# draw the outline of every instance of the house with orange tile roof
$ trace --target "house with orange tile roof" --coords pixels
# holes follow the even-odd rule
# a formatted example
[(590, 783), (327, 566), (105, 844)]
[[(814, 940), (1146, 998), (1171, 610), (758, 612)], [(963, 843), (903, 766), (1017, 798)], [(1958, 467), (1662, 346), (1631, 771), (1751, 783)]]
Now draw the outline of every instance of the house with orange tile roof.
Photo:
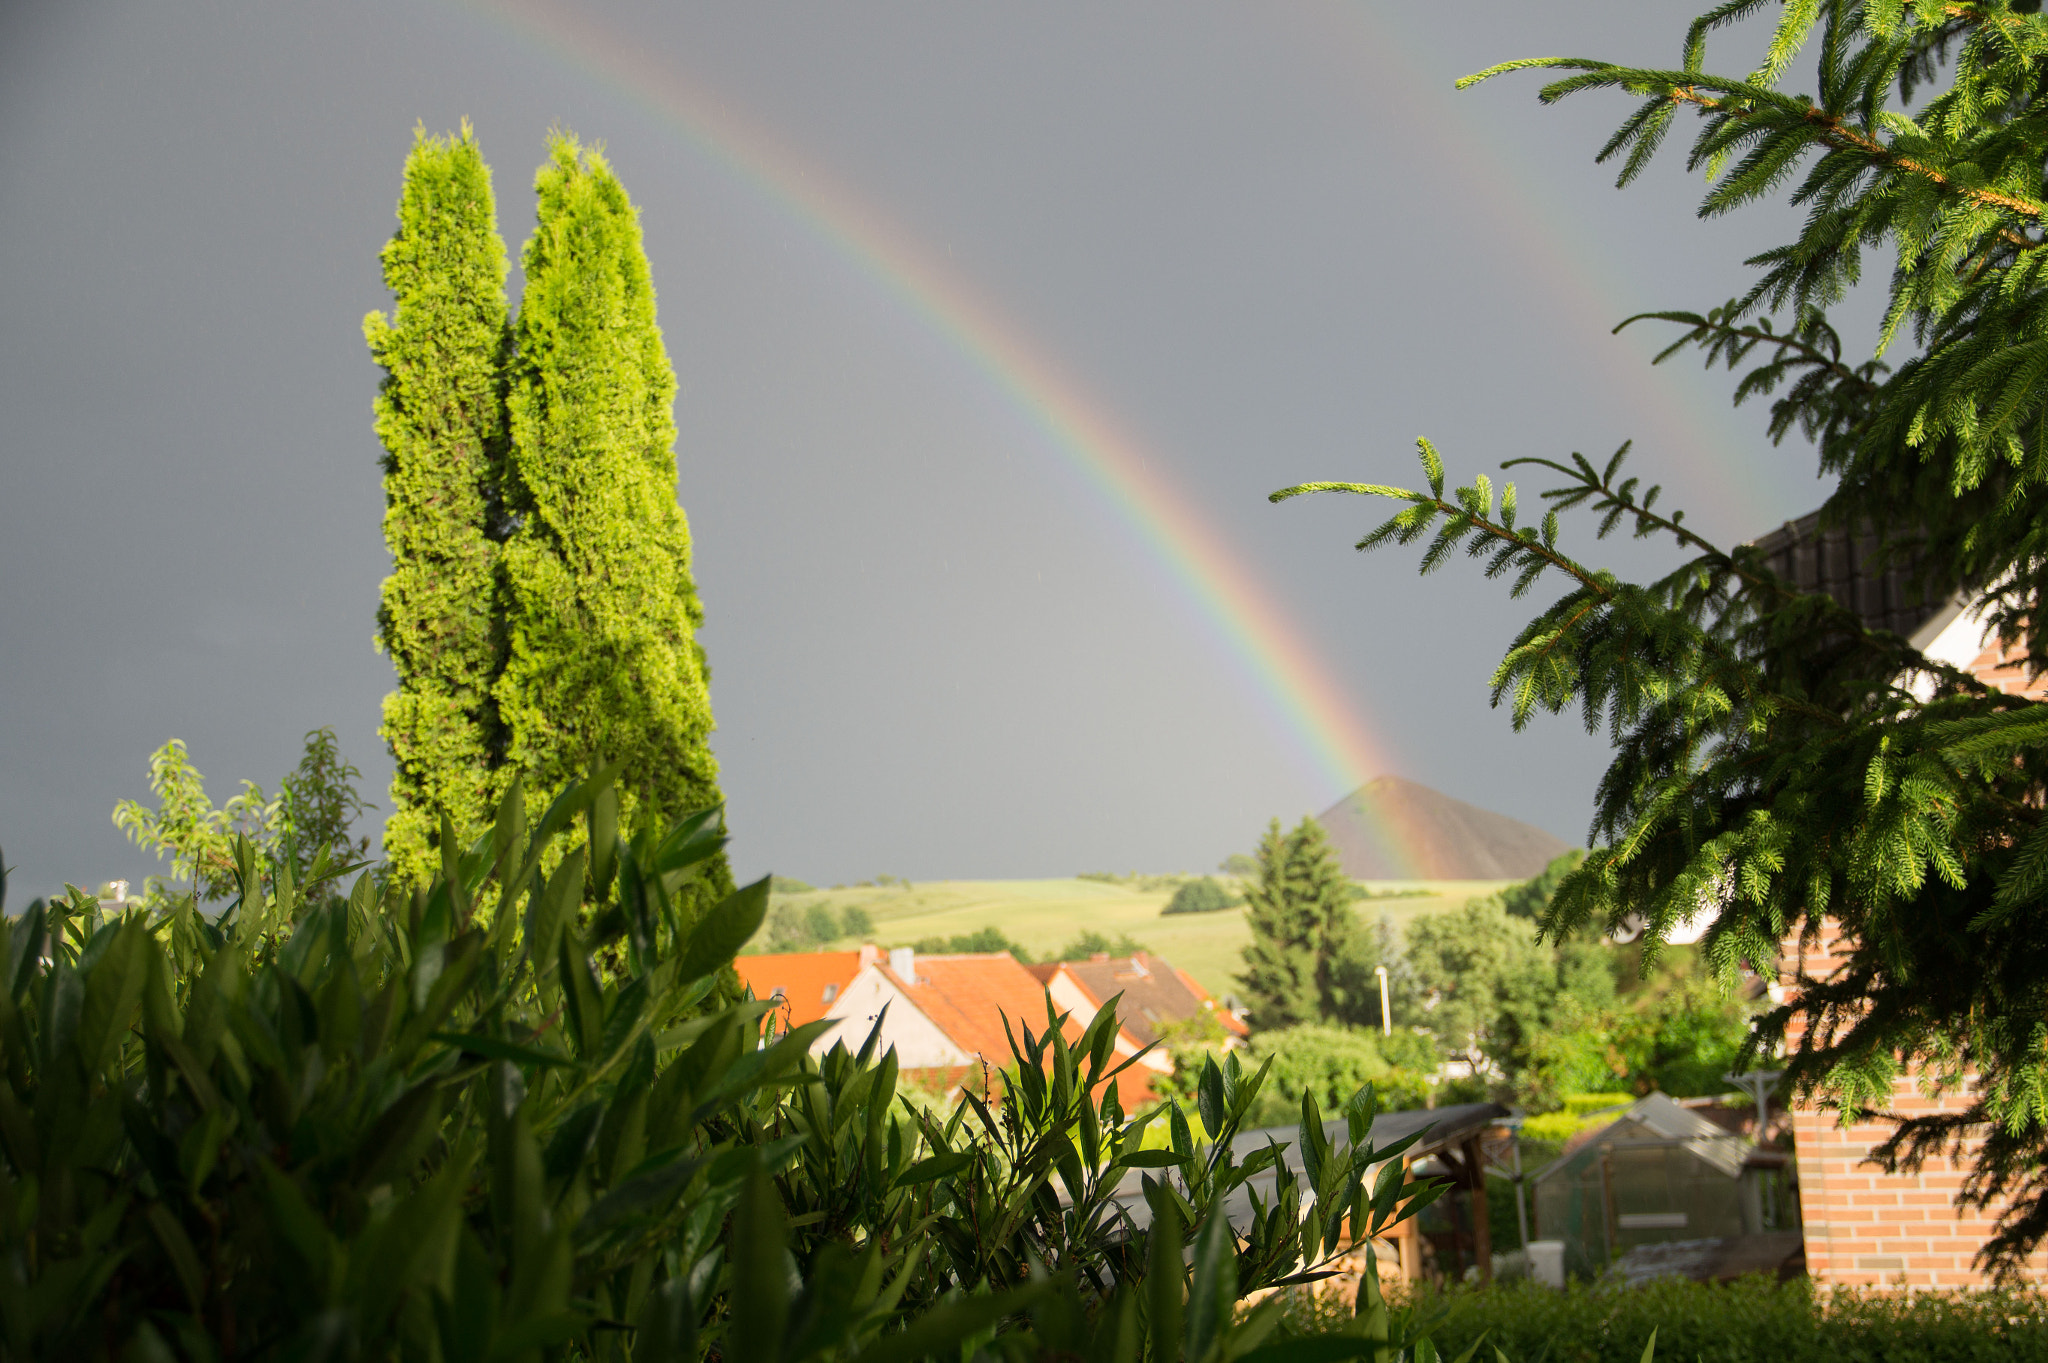
[[(1141, 1047), (1162, 1041), (1165, 1027), (1191, 1022), (1206, 1015), (1214, 1017), (1224, 1031), (1226, 1046), (1243, 1046), (1250, 1033), (1244, 1020), (1216, 1002), (1194, 978), (1157, 956), (1140, 951), (1124, 958), (1098, 952), (1085, 961), (1045, 963), (1028, 969), (1045, 984), (1056, 1006), (1085, 1026), (1111, 998), (1122, 995), (1117, 1009), (1122, 1033)], [(1172, 1062), (1163, 1049), (1151, 1053), (1161, 1062), (1154, 1066), (1170, 1074)]]
[[(819, 957), (858, 956), (858, 967), (818, 1016), (840, 1022), (812, 1045), (820, 1055), (839, 1042), (856, 1049), (880, 1021), (880, 1049), (895, 1048), (899, 1070), (951, 1088), (964, 1084), (978, 1089), (1013, 1060), (1006, 1024), (1042, 1033), (1048, 1021), (1046, 984), (1008, 953), (927, 954), (896, 947), (885, 955), (870, 946), (857, 953), (817, 953)], [(1170, 1058), (1161, 1066), (1149, 1057), (1117, 1079), (1119, 1102), (1130, 1112), (1150, 1102), (1152, 1080), (1172, 1070)], [(744, 979), (768, 981), (776, 972), (797, 979), (795, 967), (750, 967), (748, 962), (774, 958), (742, 958), (736, 963)], [(1078, 1039), (1097, 1010), (1090, 1005), (1085, 1018), (1068, 1017), (1061, 1030), (1070, 1042)], [(1114, 1046), (1117, 1057), (1134, 1056), (1144, 1045), (1121, 1031)], [(816, 967), (817, 996), (836, 965)], [(789, 1015), (796, 1026), (807, 1020), (797, 1014), (794, 994)]]
[(820, 1020), (861, 971), (881, 958), (879, 949), (870, 945), (855, 951), (765, 954), (739, 957), (733, 962), (736, 972), (757, 1000), (781, 999), (781, 1029), (786, 1030)]

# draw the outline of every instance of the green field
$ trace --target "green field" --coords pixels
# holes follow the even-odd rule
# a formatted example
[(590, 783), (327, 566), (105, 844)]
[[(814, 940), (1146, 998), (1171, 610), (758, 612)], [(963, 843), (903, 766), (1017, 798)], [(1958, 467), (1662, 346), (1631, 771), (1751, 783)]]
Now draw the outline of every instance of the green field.
[[(1249, 935), (1242, 907), (1211, 913), (1162, 916), (1170, 888), (1144, 889), (1086, 879), (1066, 878), (1041, 880), (949, 881), (824, 889), (775, 897), (777, 902), (804, 908), (821, 903), (837, 912), (856, 904), (872, 915), (879, 944), (904, 945), (926, 937), (949, 937), (993, 926), (1039, 958), (1059, 950), (1083, 931), (1094, 931), (1114, 939), (1123, 933), (1191, 974), (1216, 996), (1235, 991), (1234, 975)], [(1514, 881), (1364, 882), (1367, 893), (1423, 892), (1361, 901), (1358, 912), (1369, 923), (1386, 916), (1398, 927), (1417, 916), (1459, 906), (1468, 898), (1492, 893)], [(849, 938), (831, 945), (842, 950), (858, 945)], [(747, 949), (763, 950), (760, 937)]]

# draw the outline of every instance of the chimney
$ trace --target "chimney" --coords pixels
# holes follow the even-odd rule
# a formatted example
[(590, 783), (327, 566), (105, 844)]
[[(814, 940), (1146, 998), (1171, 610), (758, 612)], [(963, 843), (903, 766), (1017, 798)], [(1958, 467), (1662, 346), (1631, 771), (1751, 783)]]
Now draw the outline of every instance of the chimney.
[(877, 964), (882, 960), (882, 954), (879, 948), (871, 943), (863, 943), (859, 949), (858, 968), (864, 969)]
[(915, 985), (915, 950), (911, 947), (897, 947), (890, 950), (888, 954), (889, 968), (907, 985)]

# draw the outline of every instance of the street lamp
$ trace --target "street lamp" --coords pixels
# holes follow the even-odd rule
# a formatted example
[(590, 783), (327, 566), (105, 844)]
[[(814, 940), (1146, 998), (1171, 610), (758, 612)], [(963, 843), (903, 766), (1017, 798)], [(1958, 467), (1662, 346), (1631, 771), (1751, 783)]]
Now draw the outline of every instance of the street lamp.
[(1388, 973), (1384, 964), (1374, 968), (1378, 979), (1382, 1011), (1383, 1035), (1390, 1035), (1391, 1031)]

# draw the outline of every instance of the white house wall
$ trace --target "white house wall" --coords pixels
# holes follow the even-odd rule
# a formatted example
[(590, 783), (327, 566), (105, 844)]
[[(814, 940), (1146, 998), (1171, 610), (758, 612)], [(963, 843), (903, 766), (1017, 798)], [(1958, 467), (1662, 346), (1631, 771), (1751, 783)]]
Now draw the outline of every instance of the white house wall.
[(840, 1022), (812, 1044), (813, 1053), (822, 1056), (836, 1042), (843, 1041), (851, 1051), (860, 1046), (887, 1005), (877, 1056), (894, 1046), (900, 1069), (919, 1069), (961, 1066), (972, 1063), (974, 1058), (954, 1043), (901, 989), (874, 965), (863, 969), (825, 1012), (825, 1017)]

